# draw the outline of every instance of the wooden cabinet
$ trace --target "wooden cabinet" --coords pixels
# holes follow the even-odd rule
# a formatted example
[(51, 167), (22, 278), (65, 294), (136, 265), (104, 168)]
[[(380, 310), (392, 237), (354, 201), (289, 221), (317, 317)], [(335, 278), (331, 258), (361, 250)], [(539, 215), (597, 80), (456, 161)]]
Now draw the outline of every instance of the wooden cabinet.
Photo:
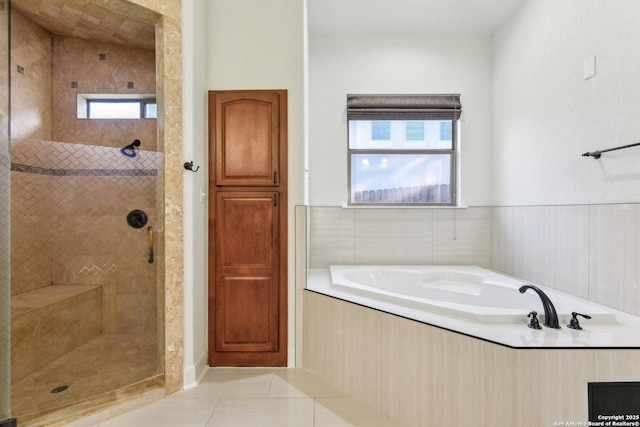
[(215, 348), (217, 352), (278, 351), (278, 271), (279, 260), (278, 239), (279, 231), (278, 216), (278, 194), (270, 192), (218, 192), (216, 202), (216, 261)]
[(287, 204), (286, 155), (286, 91), (215, 91), (209, 93), (209, 152), (213, 154), (210, 160), (209, 257), (209, 366), (287, 366)]
[(279, 170), (280, 156), (280, 93), (256, 91), (238, 92), (217, 92), (212, 95), (215, 111), (215, 131), (216, 186), (278, 186), (280, 182)]

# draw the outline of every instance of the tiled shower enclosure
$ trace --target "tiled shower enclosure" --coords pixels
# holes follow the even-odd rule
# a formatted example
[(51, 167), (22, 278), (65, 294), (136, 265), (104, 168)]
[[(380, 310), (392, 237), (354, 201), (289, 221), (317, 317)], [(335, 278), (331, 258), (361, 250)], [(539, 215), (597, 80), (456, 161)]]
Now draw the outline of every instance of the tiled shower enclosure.
[[(158, 193), (162, 154), (139, 150), (135, 158), (124, 156), (117, 148), (34, 140), (13, 140), (11, 151), (12, 216), (11, 227), (12, 280), (11, 341), (13, 414), (29, 419), (86, 397), (117, 389), (160, 373), (157, 339), (158, 319), (157, 265), (151, 258), (153, 226), (158, 224), (154, 197)], [(129, 225), (126, 214), (135, 210), (146, 212), (148, 222), (138, 229)]]
[[(1, 72), (12, 70), (7, 78), (0, 76), (2, 100), (11, 100), (0, 108), (2, 131), (0, 138), (0, 309), (0, 422), (12, 416), (22, 425), (47, 425), (117, 400), (127, 394), (162, 386), (164, 365), (163, 320), (163, 174), (164, 156), (158, 143), (156, 119), (86, 119), (78, 115), (78, 99), (81, 94), (98, 94), (116, 99), (120, 96), (156, 97), (156, 74), (153, 13), (146, 11), (130, 15), (148, 17), (149, 22), (111, 13), (107, 8), (86, 2), (53, 0), (38, 5), (20, 0), (12, 1), (10, 14), (3, 10), (3, 19), (12, 23), (3, 30), (3, 50)], [(89, 16), (103, 27), (115, 22), (128, 22), (115, 25), (136, 33), (135, 40), (151, 40), (145, 44), (131, 45), (126, 38), (117, 39), (65, 36), (41, 19), (43, 15), (59, 14), (53, 22), (69, 21), (69, 10), (75, 18)], [(135, 140), (142, 141), (137, 147), (123, 150)]]
[(9, 28), (8, 23), (9, 19), (8, 11), (4, 4), (0, 9), (0, 423), (10, 418), (10, 368), (10, 306), (11, 302), (10, 287), (10, 168), (9, 143), (9, 80), (8, 76), (9, 46)]

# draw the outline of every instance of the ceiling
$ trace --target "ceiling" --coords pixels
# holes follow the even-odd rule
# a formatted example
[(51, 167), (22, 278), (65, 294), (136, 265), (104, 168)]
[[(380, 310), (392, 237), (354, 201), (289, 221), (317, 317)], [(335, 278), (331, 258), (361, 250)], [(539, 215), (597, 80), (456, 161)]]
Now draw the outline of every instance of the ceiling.
[[(488, 35), (493, 33), (500, 25), (524, 0), (308, 0), (308, 20), (310, 33), (332, 35), (420, 34), (425, 35)], [(155, 49), (155, 25), (160, 17), (157, 13), (123, 0), (12, 0), (12, 8), (43, 28), (56, 35), (127, 45), (148, 49)]]
[(123, 0), (12, 0), (11, 5), (12, 9), (18, 12), (41, 27), (56, 35), (126, 45), (153, 50), (155, 46), (155, 24), (160, 17), (157, 13)]
[(440, 35), (491, 35), (499, 26), (524, 0), (308, 0), (308, 18), (309, 32), (313, 34), (334, 35), (354, 35), (401, 34)]

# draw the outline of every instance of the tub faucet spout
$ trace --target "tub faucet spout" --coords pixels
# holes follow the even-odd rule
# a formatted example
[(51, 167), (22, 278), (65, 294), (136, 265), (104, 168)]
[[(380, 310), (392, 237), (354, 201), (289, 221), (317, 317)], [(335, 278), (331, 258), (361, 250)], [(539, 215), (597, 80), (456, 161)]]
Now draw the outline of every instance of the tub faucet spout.
[(522, 293), (526, 292), (529, 289), (531, 289), (537, 293), (541, 300), (543, 305), (545, 318), (543, 325), (550, 328), (560, 329), (557, 313), (553, 304), (550, 299), (542, 290), (537, 287), (533, 285), (528, 284), (519, 288), (519, 292)]

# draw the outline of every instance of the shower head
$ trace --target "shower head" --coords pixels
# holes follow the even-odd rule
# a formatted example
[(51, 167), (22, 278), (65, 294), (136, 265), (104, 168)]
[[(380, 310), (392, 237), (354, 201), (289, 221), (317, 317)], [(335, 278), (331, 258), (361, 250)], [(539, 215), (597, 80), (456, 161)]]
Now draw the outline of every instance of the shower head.
[(126, 156), (131, 158), (136, 157), (136, 154), (135, 147), (139, 147), (141, 144), (140, 140), (136, 139), (135, 139), (132, 143), (124, 147), (120, 150), (122, 154)]

